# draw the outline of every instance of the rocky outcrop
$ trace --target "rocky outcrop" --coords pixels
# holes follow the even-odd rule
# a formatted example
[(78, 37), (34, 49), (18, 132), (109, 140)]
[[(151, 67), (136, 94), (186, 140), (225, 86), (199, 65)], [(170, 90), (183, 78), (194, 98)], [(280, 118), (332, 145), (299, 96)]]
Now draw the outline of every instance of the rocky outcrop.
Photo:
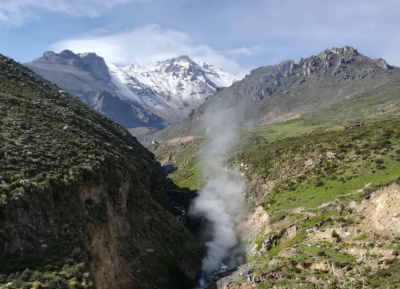
[(253, 238), (260, 234), (264, 235), (270, 231), (269, 224), (269, 216), (267, 212), (261, 206), (257, 206), (257, 207), (252, 209), (252, 210), (248, 215), (247, 219), (243, 223), (238, 226), (238, 230), (240, 230), (240, 235), (246, 239)]
[(357, 211), (365, 217), (362, 222), (362, 226), (368, 231), (372, 231), (387, 235), (396, 235), (400, 234), (400, 187), (397, 183), (384, 188), (374, 193), (361, 203), (361, 206), (357, 206)]
[(52, 51), (48, 51), (43, 54), (43, 61), (45, 61), (49, 64), (60, 65), (70, 65), (78, 67), (94, 76), (97, 79), (106, 83), (111, 83), (111, 78), (108, 72), (107, 66), (102, 58), (98, 56), (94, 53), (76, 54), (69, 50), (64, 50), (58, 54)]

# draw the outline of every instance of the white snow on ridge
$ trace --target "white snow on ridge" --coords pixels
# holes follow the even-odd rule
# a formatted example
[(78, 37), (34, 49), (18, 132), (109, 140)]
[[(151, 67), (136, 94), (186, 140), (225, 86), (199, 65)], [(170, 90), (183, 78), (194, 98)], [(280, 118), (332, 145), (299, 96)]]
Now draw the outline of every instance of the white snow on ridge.
[(119, 67), (114, 64), (110, 64), (112, 65), (108, 65), (112, 83), (117, 87), (117, 91), (124, 96), (130, 100), (138, 103), (143, 105), (144, 104), (142, 100), (134, 93), (133, 93), (122, 79), (126, 80), (124, 76), (124, 72), (118, 68)]
[(197, 62), (199, 66), (203, 67), (202, 68), (206, 73), (209, 80), (213, 82), (219, 87), (228, 87), (234, 83), (235, 82), (239, 80), (239, 78), (235, 75), (228, 73), (224, 71), (220, 68), (218, 68), (205, 62)]
[(196, 62), (192, 60), (187, 56), (179, 56), (179, 57), (157, 62), (149, 65), (142, 65), (138, 63), (133, 63), (125, 67), (119, 67), (113, 63), (108, 65), (110, 73), (113, 77), (113, 82), (118, 88), (120, 93), (128, 99), (135, 101), (157, 110), (166, 110), (171, 109), (183, 117), (187, 115), (188, 112), (202, 103), (206, 97), (216, 92), (217, 88), (226, 87), (230, 85), (237, 80), (236, 76), (228, 73), (210, 64), (203, 62)]
[(140, 104), (160, 110), (162, 110), (168, 107), (164, 100), (160, 100), (157, 96), (151, 97), (151, 95), (143, 94), (145, 95), (138, 95), (135, 91), (139, 92), (143, 92), (147, 87), (141, 83), (127, 73), (121, 68), (114, 64), (108, 64), (109, 71), (112, 78), (112, 82), (117, 88), (119, 93), (124, 96), (129, 100), (135, 101)]

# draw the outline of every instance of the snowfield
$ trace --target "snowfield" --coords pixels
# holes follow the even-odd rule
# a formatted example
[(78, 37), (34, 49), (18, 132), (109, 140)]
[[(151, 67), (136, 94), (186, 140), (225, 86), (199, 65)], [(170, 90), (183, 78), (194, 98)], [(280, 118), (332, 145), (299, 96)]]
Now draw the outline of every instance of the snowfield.
[(109, 71), (112, 77), (113, 82), (121, 94), (128, 99), (139, 103), (156, 111), (166, 111), (170, 110), (184, 117), (193, 109), (202, 104), (206, 97), (214, 93), (218, 88), (227, 87), (239, 79), (234, 75), (228, 73), (219, 68), (207, 63), (194, 61), (187, 56), (179, 56), (179, 57), (157, 62), (149, 65), (142, 65), (138, 63), (133, 63), (125, 67), (120, 67), (115, 64), (108, 64)]

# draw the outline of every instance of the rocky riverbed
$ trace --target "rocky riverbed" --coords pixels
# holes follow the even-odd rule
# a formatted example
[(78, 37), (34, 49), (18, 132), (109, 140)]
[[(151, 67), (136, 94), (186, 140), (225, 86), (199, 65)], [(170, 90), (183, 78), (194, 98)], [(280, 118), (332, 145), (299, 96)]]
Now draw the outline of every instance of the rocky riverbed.
[(247, 263), (237, 267), (224, 273), (219, 273), (214, 276), (214, 280), (216, 281), (206, 287), (206, 289), (226, 288), (231, 284), (237, 282), (247, 282), (250, 277), (251, 274), (256, 263), (256, 262), (252, 261), (254, 262)]

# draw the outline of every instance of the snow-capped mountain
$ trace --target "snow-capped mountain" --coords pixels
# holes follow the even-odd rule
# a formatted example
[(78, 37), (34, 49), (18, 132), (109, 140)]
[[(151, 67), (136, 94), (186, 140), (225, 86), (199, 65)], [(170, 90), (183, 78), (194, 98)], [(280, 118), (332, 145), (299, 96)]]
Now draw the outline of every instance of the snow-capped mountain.
[(187, 56), (184, 55), (179, 57), (157, 62), (149, 65), (142, 65), (137, 62), (125, 67), (120, 67), (114, 64), (108, 64), (113, 83), (118, 87), (120, 93), (129, 99), (138, 102), (148, 108), (162, 116), (172, 120), (178, 121), (186, 117), (188, 113), (199, 105), (203, 103), (204, 99), (215, 92), (220, 88), (229, 86), (237, 80), (236, 76), (225, 72), (221, 69), (204, 62), (197, 62), (192, 60)]
[(206, 63), (192, 61), (188, 56), (181, 56), (164, 61), (160, 61), (150, 65), (142, 65), (138, 63), (134, 63), (126, 67), (119, 67), (114, 64), (107, 65), (104, 59), (94, 53), (75, 53), (69, 50), (65, 50), (58, 53), (50, 51), (44, 53), (42, 57), (25, 64), (29, 69), (56, 84), (62, 89), (77, 96), (90, 106), (114, 119), (128, 128), (147, 127), (162, 129), (167, 125), (179, 122), (187, 116), (191, 110), (202, 104), (205, 98), (222, 87), (230, 86), (235, 80), (235, 76), (227, 73), (220, 69)]

